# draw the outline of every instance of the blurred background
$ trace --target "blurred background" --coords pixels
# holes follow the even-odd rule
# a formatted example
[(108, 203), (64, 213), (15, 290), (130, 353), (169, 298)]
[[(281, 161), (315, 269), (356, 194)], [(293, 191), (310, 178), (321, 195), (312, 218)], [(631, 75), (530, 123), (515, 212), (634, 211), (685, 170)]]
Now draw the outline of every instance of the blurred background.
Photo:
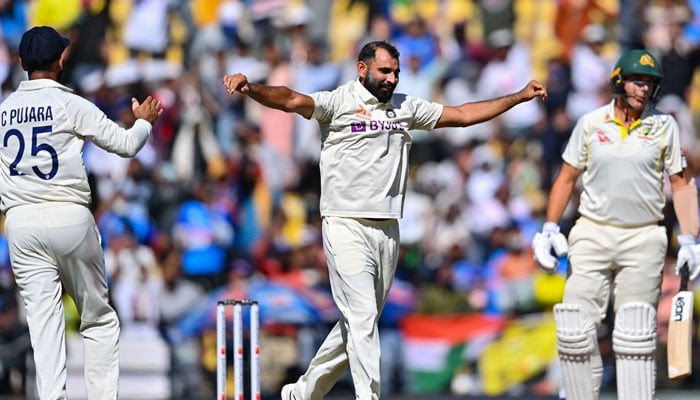
[[(556, 274), (542, 274), (533, 260), (529, 243), (542, 224), (548, 192), (560, 166), (560, 154), (577, 117), (610, 101), (609, 75), (619, 54), (626, 49), (645, 47), (661, 59), (664, 76), (657, 108), (676, 116), (681, 126), (684, 149), (691, 168), (700, 165), (697, 130), (700, 114), (700, 0), (601, 0), (40, 0), (24, 1), (0, 0), (0, 100), (27, 77), (18, 64), (17, 49), (23, 31), (34, 25), (52, 25), (72, 40), (62, 81), (128, 128), (133, 122), (129, 97), (156, 96), (166, 108), (145, 148), (132, 160), (113, 156), (88, 143), (83, 154), (94, 191), (92, 207), (102, 233), (112, 299), (122, 321), (120, 398), (125, 399), (201, 399), (214, 397), (216, 364), (215, 307), (217, 300), (251, 298), (261, 302), (261, 361), (263, 398), (278, 399), (280, 386), (298, 378), (338, 315), (331, 298), (320, 235), (318, 162), (321, 140), (316, 122), (264, 108), (245, 98), (225, 92), (222, 75), (243, 71), (250, 80), (288, 86), (304, 93), (332, 88), (356, 77), (356, 53), (367, 40), (390, 40), (402, 52), (399, 91), (452, 105), (510, 94), (534, 77), (548, 84), (549, 100), (523, 103), (493, 121), (468, 128), (415, 131), (404, 216), (401, 221), (402, 253), (395, 283), (381, 321), (383, 394), (388, 398), (514, 397), (521, 398), (556, 398), (560, 385), (551, 307), (561, 299), (567, 262), (563, 258)], [(16, 294), (5, 239), (0, 234), (0, 397), (34, 398), (32, 355), (21, 304)], [(670, 245), (659, 313), (658, 389), (682, 398), (700, 388), (697, 374), (679, 382), (667, 380), (665, 342), (669, 303), (679, 284), (672, 271), (676, 249), (676, 223), (669, 203), (666, 222)], [(84, 396), (79, 318), (67, 295), (69, 398)], [(599, 332), (605, 360), (604, 393), (614, 399), (615, 373), (609, 325)], [(330, 393), (340, 397), (352, 394), (349, 374)], [(566, 234), (576, 218), (576, 204), (571, 204), (561, 224)]]

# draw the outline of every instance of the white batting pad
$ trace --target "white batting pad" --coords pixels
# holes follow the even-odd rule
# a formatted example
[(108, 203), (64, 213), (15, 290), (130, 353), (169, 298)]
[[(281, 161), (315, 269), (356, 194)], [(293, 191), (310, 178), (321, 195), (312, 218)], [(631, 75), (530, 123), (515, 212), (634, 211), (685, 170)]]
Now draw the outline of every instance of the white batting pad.
[(617, 391), (619, 400), (653, 400), (655, 395), (656, 364), (655, 359), (657, 322), (656, 317), (656, 311), (651, 305), (641, 302), (633, 302), (624, 305), (619, 309), (616, 315), (613, 333), (613, 348), (616, 357)]
[(554, 312), (557, 334), (557, 343), (567, 400), (589, 400), (598, 398), (602, 379), (603, 368), (597, 340), (596, 330), (591, 318), (581, 310), (581, 306), (574, 304), (561, 303), (554, 306)]

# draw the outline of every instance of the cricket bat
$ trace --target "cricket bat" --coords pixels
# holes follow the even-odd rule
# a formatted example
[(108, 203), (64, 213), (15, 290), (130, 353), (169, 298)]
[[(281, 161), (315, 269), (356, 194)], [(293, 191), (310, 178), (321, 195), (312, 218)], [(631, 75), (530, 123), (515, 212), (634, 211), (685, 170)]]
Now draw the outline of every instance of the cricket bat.
[(693, 292), (688, 290), (689, 274), (689, 269), (687, 265), (682, 265), (680, 272), (681, 281), (679, 292), (673, 297), (668, 330), (668, 347), (667, 351), (668, 373), (669, 379), (680, 379), (688, 376), (692, 374), (692, 359), (693, 301)]

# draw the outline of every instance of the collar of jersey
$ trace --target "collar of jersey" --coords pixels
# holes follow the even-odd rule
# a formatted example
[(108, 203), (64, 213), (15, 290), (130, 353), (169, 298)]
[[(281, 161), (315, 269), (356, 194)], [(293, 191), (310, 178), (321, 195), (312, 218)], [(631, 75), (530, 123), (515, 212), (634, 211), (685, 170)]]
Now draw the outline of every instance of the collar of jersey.
[(361, 101), (367, 104), (380, 104), (379, 100), (366, 89), (360, 82), (359, 78), (353, 82), (353, 91), (357, 94)]
[(645, 107), (639, 119), (635, 121), (631, 126), (630, 124), (629, 130), (625, 127), (623, 123), (615, 118), (614, 111), (614, 99), (607, 105), (606, 117), (606, 121), (616, 124), (620, 128), (621, 132), (621, 137), (624, 139), (629, 133), (633, 129), (641, 125), (645, 124), (645, 118), (649, 115), (650, 111), (650, 107)]
[[(605, 120), (611, 122), (614, 118), (614, 99), (606, 105), (607, 109), (605, 114), (606, 116)], [(640, 115), (639, 121), (643, 121), (647, 117), (653, 113), (654, 107), (647, 104), (642, 112), (641, 117)]]
[(69, 88), (52, 79), (35, 79), (29, 80), (21, 81), (19, 85), (17, 90), (37, 90), (45, 88), (57, 88), (65, 91), (72, 92), (72, 89)]

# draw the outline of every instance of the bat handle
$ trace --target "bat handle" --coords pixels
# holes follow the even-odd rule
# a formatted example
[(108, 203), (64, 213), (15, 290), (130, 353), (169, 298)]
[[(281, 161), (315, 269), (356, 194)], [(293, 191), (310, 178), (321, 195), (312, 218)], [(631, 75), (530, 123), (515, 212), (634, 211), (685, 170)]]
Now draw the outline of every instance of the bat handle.
[(689, 273), (690, 275), (688, 264), (686, 263), (681, 267), (680, 272), (681, 281), (680, 284), (680, 291), (686, 291), (688, 287), (689, 281)]

